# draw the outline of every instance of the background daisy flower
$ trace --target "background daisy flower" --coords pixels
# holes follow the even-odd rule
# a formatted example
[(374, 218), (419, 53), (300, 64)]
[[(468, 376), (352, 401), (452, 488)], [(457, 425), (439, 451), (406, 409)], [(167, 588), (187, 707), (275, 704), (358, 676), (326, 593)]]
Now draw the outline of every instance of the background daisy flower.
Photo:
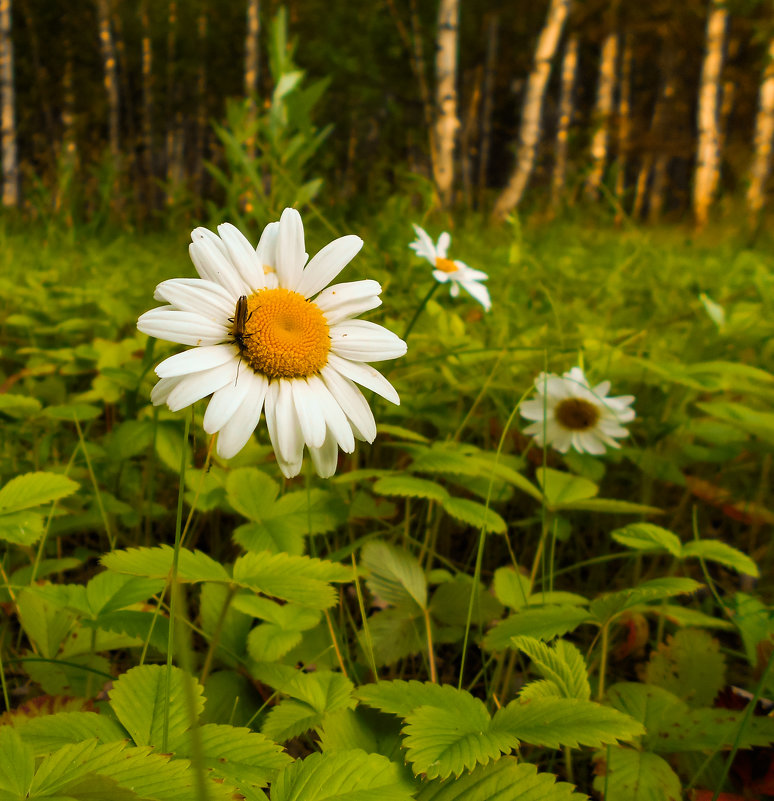
[(160, 379), (150, 394), (154, 406), (164, 403), (175, 412), (211, 394), (202, 425), (209, 435), (218, 432), (217, 451), (222, 458), (232, 458), (246, 444), (264, 412), (270, 439), (283, 475), (289, 478), (300, 473), (305, 444), (319, 475), (329, 478), (336, 470), (339, 448), (348, 453), (354, 451), (355, 439), (372, 442), (377, 432), (372, 411), (356, 383), (399, 405), (397, 391), (379, 372), (365, 363), (396, 358), (406, 353), (406, 343), (381, 325), (353, 318), (380, 305), (381, 286), (374, 279), (328, 285), (360, 250), (363, 240), (350, 234), (329, 243), (307, 263), (302, 220), (296, 209), (285, 209), (279, 222), (267, 225), (255, 250), (236, 227), (228, 223), (218, 227), (219, 236), (204, 228), (194, 229), (189, 250), (200, 279), (170, 279), (157, 286), (154, 297), (169, 304), (144, 313), (137, 322), (139, 330), (154, 337), (194, 347), (162, 361), (155, 370)]
[(615, 439), (628, 436), (629, 431), (620, 424), (634, 420), (635, 412), (630, 408), (635, 396), (607, 397), (611, 385), (608, 380), (590, 388), (582, 368), (576, 367), (560, 376), (542, 372), (535, 381), (538, 397), (521, 403), (520, 412), (523, 417), (534, 422), (523, 430), (526, 435), (534, 435), (537, 445), (548, 444), (561, 453), (566, 453), (571, 447), (579, 452), (599, 455), (605, 452), (607, 446), (617, 448), (621, 446)]
[(488, 275), (483, 272), (469, 267), (461, 261), (448, 259), (447, 254), (451, 239), (449, 232), (443, 232), (440, 236), (436, 245), (425, 231), (414, 223), (414, 229), (418, 238), (408, 246), (415, 251), (417, 255), (428, 260), (434, 266), (433, 275), (440, 283), (451, 282), (450, 293), (452, 297), (458, 297), (461, 286), (489, 312), (491, 306), (491, 301), (488, 289), (479, 282), (488, 279)]

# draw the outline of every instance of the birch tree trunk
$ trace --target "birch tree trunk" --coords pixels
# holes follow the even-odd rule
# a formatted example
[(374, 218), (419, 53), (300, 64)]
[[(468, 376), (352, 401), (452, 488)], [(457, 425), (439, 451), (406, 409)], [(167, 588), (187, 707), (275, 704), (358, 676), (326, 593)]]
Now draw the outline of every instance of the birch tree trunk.
[(772, 146), (774, 142), (774, 37), (769, 43), (767, 56), (768, 60), (764, 71), (759, 93), (759, 99), (754, 138), (754, 155), (750, 172), (750, 182), (747, 194), (747, 205), (753, 227), (757, 223), (765, 203), (767, 181), (770, 173), (772, 160)]
[(15, 113), (15, 95), (11, 9), (11, 0), (0, 0), (0, 74), (1, 138), (3, 183), (2, 190), (2, 206), (7, 207), (19, 207), (19, 173), (17, 147)]
[(719, 144), (719, 115), (721, 76), (723, 65), (723, 51), (729, 15), (721, 0), (711, 0), (706, 31), (706, 50), (702, 68), (697, 118), (698, 140), (693, 191), (693, 211), (697, 226), (702, 227), (707, 223), (713, 196), (719, 180), (720, 149)]
[(517, 164), (508, 184), (498, 198), (492, 213), (493, 219), (502, 221), (520, 202), (534, 169), (541, 130), (543, 105), (552, 63), (555, 56), (570, 6), (570, 0), (551, 0), (545, 24), (540, 34), (534, 57), (533, 68), (528, 80), (521, 118)]
[(478, 177), (478, 207), (482, 205), (488, 171), (494, 101), (494, 86), (496, 65), (499, 18), (496, 14), (488, 18), (486, 29), (486, 50), (484, 79), (482, 93), (481, 132)]
[(104, 84), (108, 99), (109, 115), (109, 145), (114, 169), (117, 175), (119, 170), (120, 150), (120, 107), (116, 52), (111, 26), (110, 16), (111, 12), (109, 0), (97, 0), (99, 34), (104, 70)]
[(435, 166), (435, 180), (441, 203), (445, 208), (450, 205), (453, 197), (454, 161), (456, 134), (460, 124), (457, 113), (457, 67), (459, 0), (439, 0), (436, 64), (436, 89), (437, 117), (435, 126), (437, 155)]
[(621, 74), (619, 86), (618, 115), (618, 155), (615, 193), (619, 206), (619, 210), (616, 216), (619, 223), (624, 201), (632, 124), (631, 109), (631, 93), (633, 46), (631, 34), (627, 33), (624, 40), (621, 62)]
[[(244, 92), (247, 99), (249, 112), (248, 117), (250, 121), (254, 120), (256, 112), (255, 99), (258, 93), (259, 71), (259, 39), (260, 29), (259, 0), (247, 0), (247, 10), (245, 44)], [(247, 144), (247, 150), (249, 158), (255, 158), (255, 140), (252, 135)]]
[(619, 45), (619, 37), (617, 33), (610, 33), (604, 41), (601, 52), (597, 96), (594, 114), (597, 126), (592, 138), (590, 150), (592, 165), (586, 184), (585, 191), (588, 197), (596, 198), (603, 180), (605, 168), (608, 158), (611, 125), (614, 108), (616, 77), (616, 67)]
[(573, 117), (574, 109), (574, 89), (578, 66), (578, 37), (574, 35), (568, 39), (562, 61), (559, 112), (556, 135), (554, 163), (552, 177), (552, 205), (555, 209), (559, 205), (565, 187), (568, 158), (568, 150), (569, 132)]
[(468, 207), (472, 207), (473, 191), (473, 179), (476, 148), (474, 143), (479, 125), (479, 108), (481, 100), (483, 76), (483, 71), (480, 64), (475, 70), (470, 83), (469, 99), (461, 137), (461, 164), (464, 204)]

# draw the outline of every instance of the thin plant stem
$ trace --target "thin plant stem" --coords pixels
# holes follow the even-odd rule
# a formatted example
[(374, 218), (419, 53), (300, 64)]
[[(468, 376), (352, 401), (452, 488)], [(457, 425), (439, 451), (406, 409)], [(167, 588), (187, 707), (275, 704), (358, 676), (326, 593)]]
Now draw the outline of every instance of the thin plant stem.
[(212, 666), (214, 655), (220, 641), (226, 618), (232, 600), (236, 592), (236, 587), (230, 585), (225, 598), (210, 641), (199, 679), (200, 683), (204, 686)]
[(200, 478), (189, 513), (186, 520), (181, 536), (181, 545), (185, 540), (186, 536), (194, 514), (203, 485), (205, 477), (208, 471), (215, 439), (215, 434), (210, 439), (205, 460), (200, 473)]
[(363, 595), (360, 584), (354, 552), (352, 552), (351, 558), (353, 569), (354, 581), (363, 627), (364, 637), (366, 646), (365, 650), (376, 683), (380, 682), (376, 665), (372, 639), (366, 613)]
[(435, 280), (429, 291), (422, 300), (416, 310), (413, 316), (409, 322), (402, 336), (402, 340), (406, 341), (417, 321), (435, 292), (439, 286), (438, 282)]
[(74, 415), (73, 418), (78, 434), (81, 447), (94, 490), (95, 496), (111, 550), (112, 552), (115, 548), (115, 539), (112, 533), (104, 506), (102, 500), (101, 495), (94, 471), (88, 453), (82, 431), (77, 416)]
[(430, 679), (433, 684), (437, 683), (437, 674), (433, 648), (432, 629), (429, 609), (425, 608), (423, 612), (425, 623), (427, 638), (428, 657), (430, 672)]
[(333, 645), (341, 671), (346, 679), (348, 676), (344, 662), (329, 612), (326, 608), (324, 612)]
[(573, 773), (574, 775), (573, 767), (572, 750), (569, 746), (565, 746), (564, 749), (565, 765), (565, 769), (566, 777), (569, 782), (574, 783)]
[(11, 710), (10, 703), (3, 660), (3, 649), (6, 633), (8, 629), (7, 624), (3, 629), (0, 638), (0, 683), (2, 687), (3, 698), (6, 712)]
[(166, 681), (162, 737), (162, 753), (166, 753), (168, 749), (170, 706), (170, 695), (173, 657), (175, 641), (174, 633), (177, 611), (177, 593), (179, 556), (181, 547), (182, 531), (183, 503), (185, 488), (185, 477), (187, 457), (187, 449), (190, 425), (190, 417), (185, 415), (184, 431), (181, 449), (181, 458), (174, 548), (170, 579), (170, 606), (169, 629), (166, 660)]
[(598, 701), (602, 702), (605, 691), (605, 676), (606, 670), (609, 640), (609, 622), (603, 626), (601, 634), (601, 648), (599, 672), (598, 697)]

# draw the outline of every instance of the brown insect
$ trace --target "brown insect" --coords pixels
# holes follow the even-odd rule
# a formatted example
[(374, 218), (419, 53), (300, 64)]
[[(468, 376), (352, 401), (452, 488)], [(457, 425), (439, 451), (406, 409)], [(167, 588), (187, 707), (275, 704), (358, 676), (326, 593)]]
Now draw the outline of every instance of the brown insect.
[(237, 382), (239, 369), (242, 359), (242, 354), (246, 348), (245, 339), (254, 335), (246, 333), (246, 325), (252, 315), (251, 311), (248, 316), (248, 309), (247, 296), (243, 295), (239, 297), (236, 305), (234, 317), (228, 319), (232, 324), (232, 342), (237, 345), (240, 351), (240, 356), (235, 383)]

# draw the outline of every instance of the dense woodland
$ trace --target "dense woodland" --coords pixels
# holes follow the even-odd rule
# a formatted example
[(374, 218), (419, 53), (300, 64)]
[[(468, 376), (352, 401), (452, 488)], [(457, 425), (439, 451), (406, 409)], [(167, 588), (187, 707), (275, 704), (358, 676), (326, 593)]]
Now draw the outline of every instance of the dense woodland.
[[(774, 18), (769, 0), (682, 0), (678, 3), (612, 3), (605, 0), (552, 0), (539, 3), (379, 0), (373, 4), (292, 0), (285, 7), (268, 0), (226, 4), (208, 0), (88, 0), (66, 4), (44, 0), (2, 0), (2, 42), (4, 203), (37, 215), (110, 213), (121, 220), (144, 221), (172, 205), (202, 211), (204, 198), (221, 202), (234, 178), (234, 145), (259, 166), (263, 183), (276, 165), (260, 161), (269, 151), (297, 180), (324, 179), (320, 204), (382, 199), (417, 175), (433, 176), (441, 204), (484, 208), (502, 218), (525, 199), (558, 206), (598, 197), (634, 218), (684, 217), (691, 209), (701, 224), (717, 196), (744, 196), (754, 223), (768, 194), (774, 114)], [(285, 74), (285, 127), (278, 140), (263, 115), (278, 105), (277, 86)], [(301, 164), (292, 164), (293, 136), (314, 145)], [(238, 203), (250, 209), (249, 189), (241, 188)]]

